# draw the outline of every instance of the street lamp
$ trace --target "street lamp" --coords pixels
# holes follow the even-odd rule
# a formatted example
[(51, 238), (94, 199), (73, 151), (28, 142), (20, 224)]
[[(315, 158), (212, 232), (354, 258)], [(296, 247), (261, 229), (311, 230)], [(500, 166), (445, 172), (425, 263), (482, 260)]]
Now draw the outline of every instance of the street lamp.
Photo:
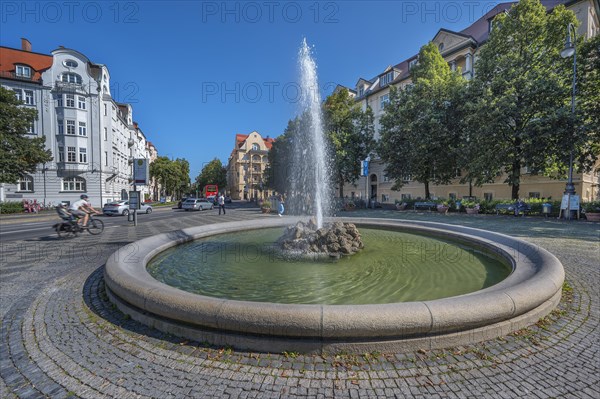
[[(567, 27), (567, 35), (564, 49), (560, 53), (562, 58), (568, 58), (573, 56), (573, 70), (572, 93), (571, 107), (573, 116), (575, 115), (576, 78), (577, 69), (576, 68), (576, 31), (573, 24), (569, 23)], [(572, 195), (575, 195), (575, 188), (573, 182), (573, 144), (571, 144), (569, 163), (568, 181), (565, 189), (565, 193), (568, 197), (567, 210), (567, 219), (571, 219), (570, 199)]]

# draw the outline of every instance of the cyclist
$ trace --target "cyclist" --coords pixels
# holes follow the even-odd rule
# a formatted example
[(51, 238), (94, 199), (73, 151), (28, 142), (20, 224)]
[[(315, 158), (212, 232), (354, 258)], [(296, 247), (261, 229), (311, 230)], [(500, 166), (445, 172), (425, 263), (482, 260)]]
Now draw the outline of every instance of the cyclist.
[(86, 227), (89, 219), (89, 214), (93, 212), (100, 215), (100, 212), (94, 209), (91, 204), (88, 200), (90, 198), (86, 194), (82, 194), (79, 201), (74, 202), (71, 206), (70, 209), (71, 214), (75, 216), (81, 220), (80, 227)]

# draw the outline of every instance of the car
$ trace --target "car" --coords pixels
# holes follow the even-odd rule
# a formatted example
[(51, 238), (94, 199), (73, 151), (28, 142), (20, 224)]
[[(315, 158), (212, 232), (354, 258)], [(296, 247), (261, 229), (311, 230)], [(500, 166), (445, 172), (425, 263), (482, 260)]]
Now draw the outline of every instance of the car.
[(189, 198), (187, 197), (182, 197), (182, 198), (178, 203), (177, 207), (178, 209), (182, 209), (182, 206), (184, 202)]
[(193, 210), (199, 210), (212, 209), (214, 208), (214, 204), (207, 199), (205, 198), (189, 198), (182, 204), (182, 208), (186, 211)]
[(219, 205), (218, 204), (217, 196), (212, 195), (205, 198), (207, 199), (207, 200), (215, 205)]
[[(120, 201), (116, 201), (105, 204), (103, 208), (103, 214), (108, 216), (117, 215), (129, 215), (130, 212), (129, 207), (129, 200), (122, 200)], [(152, 206), (148, 204), (141, 204), (141, 208), (138, 211), (138, 213), (144, 213), (148, 214), (152, 213)]]
[(224, 202), (228, 204), (232, 203), (232, 200), (230, 196), (225, 196), (224, 198)]

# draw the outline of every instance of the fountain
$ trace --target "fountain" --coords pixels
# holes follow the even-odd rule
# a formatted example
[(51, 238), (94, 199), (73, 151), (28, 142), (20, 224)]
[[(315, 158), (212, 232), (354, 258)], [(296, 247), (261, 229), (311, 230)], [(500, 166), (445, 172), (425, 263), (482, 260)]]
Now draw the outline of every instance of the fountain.
[[(118, 251), (107, 260), (105, 271), (106, 293), (118, 309), (140, 322), (168, 333), (202, 342), (256, 351), (320, 353), (417, 350), (463, 345), (501, 336), (529, 325), (552, 311), (560, 300), (564, 273), (561, 263), (549, 252), (518, 239), (478, 229), (427, 222), (361, 218), (329, 218), (327, 155), (321, 118), (316, 66), (305, 39), (299, 53), (303, 89), (302, 113), (308, 118), (309, 134), (294, 152), (295, 164), (312, 166), (301, 168), (291, 182), (291, 196), (297, 196), (305, 211), (314, 210), (312, 222), (303, 217), (271, 218), (199, 226), (146, 238)], [(409, 275), (405, 260), (415, 248), (425, 248), (421, 254), (434, 254), (433, 262), (419, 263), (410, 264), (415, 273)], [(185, 269), (193, 274), (178, 279), (184, 284), (171, 286), (168, 280)], [(311, 259), (290, 259), (289, 254), (295, 251), (316, 255)], [(476, 263), (468, 264), (454, 254), (469, 252)], [(416, 236), (430, 240), (432, 244), (415, 244)], [(275, 246), (288, 251), (287, 255), (269, 249)], [(468, 288), (459, 285), (468, 278), (472, 281)], [(196, 287), (188, 287), (185, 282), (198, 282)]]

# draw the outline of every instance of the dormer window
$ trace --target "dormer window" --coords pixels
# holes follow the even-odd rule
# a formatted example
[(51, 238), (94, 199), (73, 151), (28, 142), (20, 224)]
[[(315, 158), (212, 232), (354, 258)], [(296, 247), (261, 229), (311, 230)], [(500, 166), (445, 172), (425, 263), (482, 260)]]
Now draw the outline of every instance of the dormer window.
[(360, 86), (358, 90), (358, 96), (361, 97), (364, 95), (364, 86)]
[(16, 68), (16, 75), (22, 77), (26, 77), (30, 78), (31, 76), (31, 69), (29, 66), (21, 65), (17, 65)]
[(394, 72), (392, 71), (389, 72), (381, 76), (380, 81), (380, 87), (382, 87), (388, 84), (393, 81), (394, 77)]
[(260, 149), (259, 145), (257, 143), (253, 143), (255, 144), (252, 144), (252, 150), (257, 151)]
[(82, 77), (74, 73), (63, 73), (61, 77), (61, 81), (67, 83), (71, 83), (82, 84)]
[(76, 61), (72, 60), (66, 60), (65, 62), (64, 60), (64, 65), (69, 68), (76, 68), (78, 65)]
[(417, 65), (418, 59), (415, 59), (409, 62), (409, 70), (411, 70)]
[(444, 43), (443, 42), (439, 44), (438, 47), (438, 48), (440, 52), (443, 51), (444, 47)]

